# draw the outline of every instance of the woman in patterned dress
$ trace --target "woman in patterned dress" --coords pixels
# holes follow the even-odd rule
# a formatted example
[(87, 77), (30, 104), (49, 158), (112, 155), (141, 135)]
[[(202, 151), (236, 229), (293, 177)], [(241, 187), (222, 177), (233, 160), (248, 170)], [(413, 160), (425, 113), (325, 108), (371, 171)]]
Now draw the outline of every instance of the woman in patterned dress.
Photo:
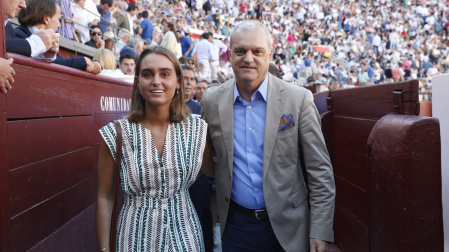
[[(193, 117), (184, 103), (184, 87), (181, 67), (174, 54), (160, 45), (144, 50), (137, 61), (131, 105), (131, 109), (125, 119), (120, 120), (123, 138), (120, 175), (121, 187), (124, 193), (124, 203), (118, 219), (116, 251), (204, 251), (203, 237), (200, 224), (188, 192), (188, 187), (194, 182), (202, 165), (206, 169), (211, 169), (212, 159), (206, 144), (207, 125), (201, 118)], [(98, 193), (96, 215), (96, 226), (99, 251), (108, 251), (112, 208), (113, 204), (114, 170), (116, 155), (116, 130), (113, 122), (100, 129), (103, 139), (100, 149), (98, 175)]]

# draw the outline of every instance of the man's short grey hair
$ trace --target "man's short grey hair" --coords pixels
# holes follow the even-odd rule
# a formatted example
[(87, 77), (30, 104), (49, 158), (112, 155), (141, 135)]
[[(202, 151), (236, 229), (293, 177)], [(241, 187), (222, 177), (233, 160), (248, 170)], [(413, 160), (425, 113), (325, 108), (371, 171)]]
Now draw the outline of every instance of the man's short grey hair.
[(140, 45), (141, 50), (142, 49), (143, 49), (144, 44), (144, 40), (141, 39), (137, 37), (132, 37), (134, 38), (131, 38), (129, 42), (129, 46), (130, 46), (134, 49), (136, 50)]
[(130, 35), (130, 31), (126, 29), (120, 29), (118, 33), (118, 37), (122, 38), (127, 35)]
[(245, 21), (237, 24), (233, 30), (230, 36), (230, 47), (232, 48), (234, 34), (237, 32), (253, 31), (258, 29), (262, 29), (266, 34), (267, 38), (267, 43), (269, 48), (272, 49), (273, 39), (270, 32), (266, 26), (262, 23), (257, 21), (249, 20), (250, 21)]

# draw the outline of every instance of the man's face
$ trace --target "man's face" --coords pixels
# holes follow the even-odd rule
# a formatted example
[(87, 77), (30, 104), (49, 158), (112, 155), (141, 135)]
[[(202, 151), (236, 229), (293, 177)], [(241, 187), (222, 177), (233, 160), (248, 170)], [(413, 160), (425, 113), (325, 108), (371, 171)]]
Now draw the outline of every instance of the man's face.
[(188, 69), (183, 69), (184, 82), (185, 92), (185, 100), (187, 101), (191, 97), (193, 92), (196, 85), (196, 81), (195, 76), (193, 71)]
[(10, 18), (14, 18), (17, 14), (20, 9), (25, 8), (26, 8), (26, 5), (25, 0), (3, 0), (3, 6), (4, 20)]
[(196, 98), (197, 96), (197, 100), (199, 103), (202, 99), (204, 93), (207, 88), (207, 83), (205, 82), (201, 82), (197, 83), (195, 90)]
[(56, 12), (54, 16), (52, 17), (46, 17), (45, 20), (46, 28), (49, 29), (53, 29), (55, 32), (59, 27), (60, 29), (60, 21), (59, 23), (61, 16), (61, 10), (59, 6), (60, 5), (56, 5)]
[(244, 31), (246, 32), (237, 31), (233, 36), (233, 40), (232, 47), (230, 51), (230, 62), (235, 74), (237, 85), (250, 85), (253, 87), (260, 85), (268, 73), (269, 63), (272, 54), (272, 50), (268, 45), (268, 39), (265, 31), (260, 28), (252, 31)]
[(125, 35), (121, 38), (123, 42), (128, 43), (130, 35), (128, 34)]
[(182, 38), (182, 34), (178, 32), (175, 33), (178, 40), (179, 42)]
[(110, 4), (105, 4), (101, 5), (101, 7), (102, 13), (104, 13), (108, 11), (108, 10), (112, 7), (108, 5)]
[(105, 42), (105, 48), (110, 49), (108, 50), (113, 50), (114, 46), (113, 40), (111, 39), (106, 39)]
[(122, 63), (119, 66), (122, 72), (126, 75), (133, 75), (135, 70), (135, 60), (133, 59), (123, 59)]

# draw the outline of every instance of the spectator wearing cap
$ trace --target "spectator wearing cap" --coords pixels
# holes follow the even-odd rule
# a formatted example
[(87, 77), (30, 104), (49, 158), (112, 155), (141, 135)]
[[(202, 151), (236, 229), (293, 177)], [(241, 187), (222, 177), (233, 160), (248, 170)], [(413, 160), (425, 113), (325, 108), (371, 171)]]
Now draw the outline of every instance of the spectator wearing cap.
[(105, 42), (101, 39), (102, 37), (102, 31), (100, 27), (98, 26), (92, 26), (91, 29), (90, 33), (91, 39), (84, 44), (87, 45), (97, 49), (101, 48), (105, 48), (104, 47)]
[(117, 19), (117, 25), (118, 29), (125, 29), (129, 31), (130, 35), (134, 35), (134, 24), (133, 17), (136, 15), (137, 11), (137, 7), (135, 4), (131, 3), (128, 6), (127, 11), (119, 16)]
[(140, 28), (141, 38), (150, 42), (152, 41), (153, 37), (153, 24), (148, 18), (149, 14), (148, 11), (143, 11), (142, 14), (142, 19), (143, 19), (140, 25)]
[(100, 4), (97, 7), (97, 9), (100, 14), (101, 19), (98, 24), (98, 25), (103, 33), (105, 33), (109, 30), (111, 18), (111, 13), (109, 10), (113, 5), (113, 1), (111, 0), (101, 0)]
[(124, 55), (129, 55), (133, 56), (135, 60), (136, 60), (138, 56), (135, 50), (133, 49), (129, 46), (125, 46), (125, 48), (124, 46), (120, 52), (120, 57)]
[(104, 48), (108, 49), (112, 51), (114, 50), (114, 43), (115, 37), (113, 32), (111, 31), (107, 31), (107, 32), (103, 34), (103, 39), (105, 43)]

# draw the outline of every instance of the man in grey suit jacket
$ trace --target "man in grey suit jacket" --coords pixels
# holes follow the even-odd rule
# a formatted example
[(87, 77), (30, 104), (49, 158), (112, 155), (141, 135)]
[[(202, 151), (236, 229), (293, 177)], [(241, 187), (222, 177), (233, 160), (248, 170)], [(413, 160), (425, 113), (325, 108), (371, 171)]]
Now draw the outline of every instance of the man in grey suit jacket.
[(125, 29), (130, 32), (131, 35), (134, 35), (134, 23), (132, 20), (132, 18), (136, 15), (137, 11), (137, 6), (134, 4), (132, 3), (128, 5), (127, 11), (120, 15), (117, 19), (117, 33), (119, 33), (120, 29)]
[[(332, 168), (320, 126), (320, 117), (314, 104), (311, 92), (303, 88), (286, 83), (268, 73), (269, 62), (272, 54), (272, 39), (268, 30), (263, 24), (255, 21), (246, 21), (237, 25), (231, 36), (231, 63), (236, 77), (217, 87), (207, 90), (202, 99), (202, 116), (209, 125), (209, 146), (215, 150), (217, 157), (215, 172), (217, 197), (222, 237), (223, 251), (328, 251), (327, 241), (333, 241), (333, 224), (335, 189)], [(306, 174), (302, 173), (299, 156), (303, 156)], [(308, 179), (307, 187), (303, 177)]]

